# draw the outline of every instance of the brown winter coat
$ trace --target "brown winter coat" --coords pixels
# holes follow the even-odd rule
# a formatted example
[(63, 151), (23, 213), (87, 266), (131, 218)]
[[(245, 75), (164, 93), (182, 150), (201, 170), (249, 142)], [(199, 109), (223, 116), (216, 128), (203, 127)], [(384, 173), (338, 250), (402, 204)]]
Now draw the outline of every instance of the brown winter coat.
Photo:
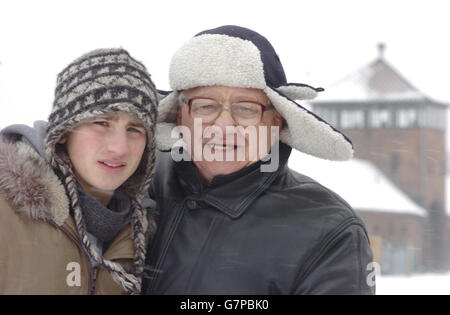
[[(82, 248), (81, 242), (72, 218), (69, 214), (69, 203), (62, 184), (49, 166), (31, 147), (21, 142), (11, 142), (0, 134), (0, 294), (119, 294), (124, 293), (104, 268), (94, 271), (87, 256)], [(111, 260), (119, 261), (125, 266), (131, 266), (134, 252), (130, 225), (119, 233), (106, 252), (104, 257)], [(98, 274), (94, 282), (94, 273)]]

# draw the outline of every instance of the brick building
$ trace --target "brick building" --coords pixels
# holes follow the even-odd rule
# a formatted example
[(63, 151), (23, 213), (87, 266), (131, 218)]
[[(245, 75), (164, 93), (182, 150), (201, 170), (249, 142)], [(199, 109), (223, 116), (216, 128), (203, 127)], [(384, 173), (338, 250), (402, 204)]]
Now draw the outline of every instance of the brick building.
[[(427, 211), (427, 218), (422, 226), (423, 242), (423, 258), (421, 264), (424, 270), (432, 271), (448, 269), (450, 252), (448, 240), (450, 227), (446, 226), (449, 220), (446, 215), (446, 147), (447, 105), (435, 101), (417, 89), (397, 72), (383, 57), (384, 45), (379, 45), (380, 55), (376, 60), (327, 89), (312, 105), (314, 111), (348, 136), (354, 144), (356, 158), (370, 161), (397, 186), (413, 200)], [(383, 222), (388, 219), (370, 217), (366, 220)]]

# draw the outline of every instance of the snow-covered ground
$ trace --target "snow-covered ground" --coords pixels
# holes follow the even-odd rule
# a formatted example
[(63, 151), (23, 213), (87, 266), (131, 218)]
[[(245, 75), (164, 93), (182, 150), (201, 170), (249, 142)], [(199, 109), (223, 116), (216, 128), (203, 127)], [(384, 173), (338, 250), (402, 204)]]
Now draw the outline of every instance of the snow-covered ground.
[(408, 276), (378, 276), (376, 282), (376, 294), (379, 295), (450, 295), (450, 273), (446, 273), (444, 274), (424, 274)]

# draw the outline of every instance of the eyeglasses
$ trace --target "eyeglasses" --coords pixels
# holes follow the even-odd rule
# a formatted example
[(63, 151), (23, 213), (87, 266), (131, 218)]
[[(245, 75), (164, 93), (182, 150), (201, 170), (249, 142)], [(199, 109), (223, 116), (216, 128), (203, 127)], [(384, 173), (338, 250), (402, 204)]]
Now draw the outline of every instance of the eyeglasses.
[[(263, 113), (274, 108), (272, 104), (266, 105), (252, 101), (242, 101), (230, 104), (229, 108), (232, 117), (237, 124), (244, 126), (249, 126), (258, 124), (262, 119)], [(192, 118), (201, 118), (203, 123), (212, 123), (219, 117), (225, 108), (224, 104), (212, 98), (196, 97), (182, 101), (187, 104), (189, 108), (189, 113)]]

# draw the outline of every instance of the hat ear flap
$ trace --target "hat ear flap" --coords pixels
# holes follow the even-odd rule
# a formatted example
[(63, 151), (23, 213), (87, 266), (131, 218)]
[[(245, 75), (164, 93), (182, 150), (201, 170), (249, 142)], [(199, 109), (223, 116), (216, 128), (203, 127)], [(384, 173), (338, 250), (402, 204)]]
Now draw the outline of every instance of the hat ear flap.
[(157, 93), (156, 94), (159, 102), (160, 101), (162, 100), (171, 93), (171, 91), (157, 90)]
[(322, 88), (314, 88), (308, 85), (304, 84), (288, 83), (287, 85), (281, 86), (276, 88), (276, 90), (289, 98), (293, 100), (309, 100), (314, 99), (319, 94), (317, 93), (325, 90)]
[(353, 146), (350, 140), (343, 134), (325, 121), (290, 98), (274, 89), (267, 87), (264, 91), (279, 114), (285, 119), (286, 123), (280, 133), (280, 141), (299, 151), (324, 159), (338, 161), (343, 161), (351, 159), (353, 155)]

